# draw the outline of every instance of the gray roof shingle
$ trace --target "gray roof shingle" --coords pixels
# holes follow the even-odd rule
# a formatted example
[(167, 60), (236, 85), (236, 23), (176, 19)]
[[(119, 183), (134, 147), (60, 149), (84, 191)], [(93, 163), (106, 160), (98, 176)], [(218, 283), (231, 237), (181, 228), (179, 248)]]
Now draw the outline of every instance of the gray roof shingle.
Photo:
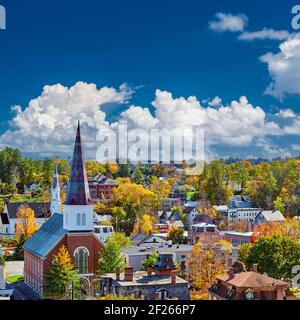
[(45, 222), (42, 226), (31, 238), (27, 240), (23, 246), (23, 250), (24, 249), (42, 258), (46, 257), (49, 252), (53, 247), (56, 244), (60, 241), (67, 232), (63, 227), (63, 215), (55, 213), (46, 223)]

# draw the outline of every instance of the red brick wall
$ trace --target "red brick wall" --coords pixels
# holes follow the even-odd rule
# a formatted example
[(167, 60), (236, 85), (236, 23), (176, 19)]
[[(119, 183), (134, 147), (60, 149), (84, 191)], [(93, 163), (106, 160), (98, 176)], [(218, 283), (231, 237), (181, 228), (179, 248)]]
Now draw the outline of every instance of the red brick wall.
[(24, 251), (24, 280), (26, 284), (27, 284), (40, 294), (42, 294), (42, 288), (43, 284), (44, 272), (43, 260), (37, 256), (36, 256), (25, 250)]

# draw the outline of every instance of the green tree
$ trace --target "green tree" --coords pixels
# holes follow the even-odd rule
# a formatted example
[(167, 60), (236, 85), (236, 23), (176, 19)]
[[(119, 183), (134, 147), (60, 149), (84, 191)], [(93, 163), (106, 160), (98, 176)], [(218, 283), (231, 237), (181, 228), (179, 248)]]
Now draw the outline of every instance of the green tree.
[(250, 247), (249, 245), (244, 249), (242, 248), (242, 253), (239, 253), (239, 259), (246, 264), (247, 269), (251, 269), (254, 263), (258, 264), (258, 270), (262, 273), (267, 273), (268, 275), (277, 279), (289, 279), (293, 276), (292, 272), (292, 268), (297, 265), (300, 265), (300, 243), (296, 241), (284, 237), (276, 236), (278, 235), (270, 237), (263, 237)]
[(131, 242), (129, 237), (127, 237), (125, 233), (119, 232), (113, 232), (112, 237), (108, 242), (112, 243), (116, 243), (120, 248), (127, 248), (131, 246)]
[(125, 267), (125, 262), (122, 257), (120, 247), (117, 243), (113, 242), (108, 242), (106, 245), (104, 250), (99, 260), (99, 273), (102, 274), (115, 272), (116, 268), (119, 267), (121, 271), (123, 271)]
[(281, 197), (278, 196), (274, 202), (273, 201), (274, 208), (282, 213), (284, 213), (285, 207), (285, 206)]
[(149, 256), (148, 258), (142, 261), (142, 270), (147, 270), (148, 267), (151, 267), (157, 262), (159, 255), (157, 251), (153, 251)]

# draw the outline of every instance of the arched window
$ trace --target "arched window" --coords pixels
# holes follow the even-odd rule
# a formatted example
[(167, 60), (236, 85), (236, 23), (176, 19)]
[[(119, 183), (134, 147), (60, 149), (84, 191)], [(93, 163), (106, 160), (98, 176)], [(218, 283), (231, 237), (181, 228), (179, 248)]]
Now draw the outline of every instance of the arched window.
[(86, 224), (86, 215), (84, 212), (82, 215), (82, 225), (85, 226)]
[(88, 259), (89, 253), (87, 249), (83, 247), (77, 248), (74, 254), (75, 258), (75, 264), (77, 271), (78, 269), (79, 274), (87, 274), (88, 272)]
[(76, 222), (77, 226), (80, 226), (81, 224), (81, 214), (78, 213), (76, 217)]

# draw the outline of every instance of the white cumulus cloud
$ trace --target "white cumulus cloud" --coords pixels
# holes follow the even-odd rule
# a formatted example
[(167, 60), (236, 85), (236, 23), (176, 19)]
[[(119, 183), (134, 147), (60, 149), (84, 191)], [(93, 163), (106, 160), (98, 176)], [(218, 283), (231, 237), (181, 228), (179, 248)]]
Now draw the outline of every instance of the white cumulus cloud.
[(237, 38), (240, 40), (246, 41), (261, 40), (277, 40), (282, 41), (287, 39), (290, 37), (290, 33), (288, 31), (284, 30), (275, 30), (271, 28), (263, 28), (262, 30), (251, 32), (244, 32)]
[(225, 31), (234, 32), (243, 32), (248, 22), (248, 17), (244, 14), (240, 14), (234, 15), (229, 13), (225, 13), (219, 12), (220, 13), (216, 13), (213, 20), (209, 22), (209, 28), (214, 31), (221, 32), (227, 32)]
[(281, 99), (287, 94), (300, 94), (300, 35), (298, 34), (292, 36), (284, 42), (280, 44), (279, 48), (279, 52), (275, 53), (269, 52), (261, 57), (260, 58), (261, 61), (267, 64), (268, 68), (269, 74), (272, 80), (270, 84), (265, 91), (266, 93), (275, 97)]

